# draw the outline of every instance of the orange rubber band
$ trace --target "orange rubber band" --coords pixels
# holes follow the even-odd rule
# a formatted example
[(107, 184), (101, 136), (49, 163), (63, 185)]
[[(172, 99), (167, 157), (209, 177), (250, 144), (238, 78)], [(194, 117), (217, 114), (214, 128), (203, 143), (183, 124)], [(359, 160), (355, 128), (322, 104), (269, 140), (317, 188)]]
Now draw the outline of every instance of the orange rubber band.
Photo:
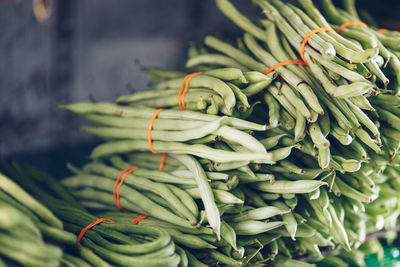
[(178, 98), (178, 104), (181, 110), (185, 110), (186, 109), (185, 105), (184, 98), (187, 92), (190, 81), (193, 77), (203, 74), (203, 72), (194, 72), (196, 73), (192, 73), (185, 76), (182, 83), (179, 91), (177, 96)]
[(149, 149), (153, 154), (160, 154), (154, 150), (152, 144), (151, 133), (153, 126), (155, 120), (159, 113), (165, 109), (161, 108), (159, 109), (157, 109), (153, 115), (149, 123), (147, 133), (147, 137)]
[[(161, 108), (157, 110), (156, 110), (151, 119), (149, 123), (148, 129), (147, 132), (147, 137), (149, 149), (153, 154), (161, 154), (154, 150), (152, 144), (151, 133), (153, 126), (155, 120), (159, 113), (165, 109)], [(161, 159), (159, 167), (159, 170), (162, 171), (164, 167), (167, 154), (168, 153), (163, 153)]]
[(389, 33), (389, 30), (384, 28), (380, 28), (382, 29), (378, 29), (377, 32), (383, 34), (387, 33), (388, 31)]
[(160, 165), (159, 166), (159, 170), (162, 171), (164, 167), (167, 155), (167, 153), (163, 153), (161, 157)]
[(340, 33), (343, 29), (351, 26), (361, 26), (367, 28), (368, 28), (368, 25), (362, 22), (345, 22), (336, 29), (336, 33)]
[(280, 66), (282, 66), (298, 64), (304, 65), (305, 63), (304, 61), (300, 60), (289, 60), (281, 62), (280, 62), (272, 66), (263, 73), (266, 75), (272, 71), (276, 68)]
[(146, 215), (141, 215), (136, 218), (132, 220), (131, 224), (137, 224), (144, 219), (148, 218), (148, 216)]
[(80, 242), (85, 233), (90, 229), (96, 225), (104, 221), (113, 222), (114, 224), (114, 221), (113, 221), (105, 218), (101, 218), (99, 219), (94, 222), (93, 222), (82, 229), (77, 239), (77, 243), (81, 243)]
[(311, 36), (312, 35), (319, 32), (328, 31), (334, 31), (333, 29), (329, 28), (318, 28), (313, 30), (308, 33), (307, 33), (302, 42), (300, 53), (301, 58), (304, 64), (304, 65), (308, 66), (307, 60), (306, 62), (304, 55), (305, 47), (306, 43), (307, 45), (308, 40)]
[[(131, 166), (121, 171), (118, 176), (114, 184), (113, 189), (113, 195), (115, 204), (117, 207), (118, 208), (123, 211), (129, 211), (121, 207), (120, 202), (120, 195), (119, 193), (120, 189), (126, 178), (130, 173), (138, 169), (140, 167), (136, 166)], [(121, 177), (122, 175), (122, 179)]]

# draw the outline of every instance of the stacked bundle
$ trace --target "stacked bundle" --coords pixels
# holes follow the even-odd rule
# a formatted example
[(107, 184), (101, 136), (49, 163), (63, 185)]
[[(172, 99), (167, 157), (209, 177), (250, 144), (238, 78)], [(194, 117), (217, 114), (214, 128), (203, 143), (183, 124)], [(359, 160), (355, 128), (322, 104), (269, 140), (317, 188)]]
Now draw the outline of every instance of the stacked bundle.
[(183, 250), (175, 245), (170, 236), (165, 230), (149, 226), (128, 224), (120, 224), (108, 219), (98, 218), (89, 213), (52, 177), (45, 173), (33, 168), (16, 164), (11, 165), (1, 162), (0, 171), (8, 176), (0, 174), (0, 266), (28, 266), (32, 267), (55, 266), (60, 266), (61, 262), (64, 266), (101, 266), (105, 267), (114, 266), (176, 266), (181, 262)]
[[(320, 247), (332, 248), (338, 246), (347, 250), (359, 248), (369, 234), (383, 229), (395, 229), (399, 212), (396, 189), (400, 189), (395, 166), (400, 162), (397, 153), (400, 142), (400, 98), (396, 95), (400, 92), (399, 32), (382, 33), (360, 22), (352, 1), (346, 1), (345, 10), (338, 9), (329, 1), (320, 1), (325, 18), (309, 0), (299, 1), (303, 9), (275, 0), (254, 2), (262, 8), (264, 16), (258, 26), (245, 17), (227, 0), (216, 0), (218, 8), (245, 32), (243, 38), (238, 38), (236, 45), (211, 36), (205, 38), (204, 46), (195, 44), (190, 48), (187, 67), (191, 74), (147, 68), (154, 85), (151, 90), (119, 97), (116, 103), (77, 103), (64, 106), (68, 110), (85, 115), (94, 125), (82, 127), (86, 131), (108, 140), (94, 149), (91, 156), (96, 160), (84, 166), (82, 170), (75, 169), (76, 175), (63, 181), (84, 204), (91, 208), (112, 209), (113, 201), (111, 197), (113, 181), (122, 169), (128, 170), (127, 179), (120, 195), (123, 208), (151, 217), (140, 223), (165, 227), (177, 243), (182, 244), (198, 257), (208, 255), (206, 263), (240, 264), (245, 263), (261, 264), (275, 260), (279, 264), (290, 264), (294, 258), (307, 254), (322, 258)], [(359, 259), (361, 250), (341, 253), (341, 257)], [(133, 216), (119, 213), (106, 213), (116, 220)], [(362, 246), (363, 251), (370, 249), (372, 240)], [(141, 167), (133, 172), (126, 169), (133, 165)], [(204, 226), (209, 226), (214, 232), (209, 233)], [(330, 256), (324, 260), (341, 260)], [(187, 235), (193, 239), (182, 240)]]

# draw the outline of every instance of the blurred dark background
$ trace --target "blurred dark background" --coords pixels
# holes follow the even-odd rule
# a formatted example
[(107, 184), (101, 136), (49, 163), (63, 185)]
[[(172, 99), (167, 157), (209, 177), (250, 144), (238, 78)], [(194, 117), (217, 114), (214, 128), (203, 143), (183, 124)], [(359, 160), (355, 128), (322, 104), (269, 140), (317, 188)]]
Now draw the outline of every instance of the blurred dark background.
[[(50, 17), (42, 22), (34, 15), (32, 0), (0, 0), (0, 158), (13, 158), (37, 162), (42, 166), (63, 164), (66, 159), (73, 161), (86, 157), (90, 148), (97, 140), (93, 137), (79, 131), (79, 126), (85, 122), (77, 116), (57, 108), (58, 104), (80, 101), (113, 101), (118, 95), (127, 94), (134, 90), (145, 90), (148, 86), (147, 78), (135, 61), (147, 66), (156, 66), (168, 68), (182, 67), (189, 41), (200, 41), (208, 33), (234, 34), (239, 31), (216, 8), (213, 0), (192, 1), (182, 0), (121, 0), (117, 1), (99, 0), (52, 0)], [(400, 1), (396, 0), (359, 0), (357, 4), (370, 12), (382, 26), (394, 29), (400, 29)], [(261, 11), (248, 1), (232, 0), (234, 4), (249, 16), (258, 17)]]

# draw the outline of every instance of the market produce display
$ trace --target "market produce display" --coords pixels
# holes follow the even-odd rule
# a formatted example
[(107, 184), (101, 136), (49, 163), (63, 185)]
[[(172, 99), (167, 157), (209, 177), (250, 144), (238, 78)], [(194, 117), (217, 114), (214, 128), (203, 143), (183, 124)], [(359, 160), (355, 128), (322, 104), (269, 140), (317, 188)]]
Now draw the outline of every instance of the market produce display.
[[(165, 70), (153, 67), (144, 67), (152, 82), (152, 89), (118, 97), (115, 102), (81, 102), (60, 106), (65, 109), (84, 116), (91, 124), (81, 129), (105, 140), (90, 153), (92, 160), (80, 167), (67, 165), (73, 174), (61, 181), (62, 186), (54, 182), (44, 183), (55, 196), (50, 196), (34, 183), (43, 183), (42, 175), (25, 176), (20, 168), (5, 174), (20, 179), (16, 182), (29, 191), (57, 217), (33, 216), (29, 225), (39, 229), (45, 237), (63, 243), (35, 222), (39, 220), (60, 231), (63, 227), (71, 235), (77, 235), (82, 228), (101, 217), (113, 221), (99, 224), (86, 234), (78, 248), (91, 256), (63, 248), (64, 254), (38, 236), (34, 241), (54, 249), (54, 257), (43, 259), (55, 263), (60, 259), (80, 266), (78, 255), (93, 265), (92, 257), (106, 264), (125, 266), (284, 266), (310, 266), (317, 262), (335, 266), (364, 265), (364, 256), (374, 253), (383, 258), (381, 241), (390, 244), (397, 236), (400, 211), (400, 159), (397, 153), (400, 146), (400, 33), (367, 25), (360, 21), (353, 0), (345, 0), (342, 7), (335, 7), (330, 0), (298, 0), (298, 7), (276, 0), (254, 0), (262, 11), (259, 18), (247, 18), (227, 0), (216, 0), (216, 5), (234, 24), (243, 30), (243, 35), (234, 40), (207, 36), (203, 43), (190, 45), (185, 71)], [(63, 185), (73, 196), (64, 191)], [(0, 250), (0, 255), (9, 255)]]

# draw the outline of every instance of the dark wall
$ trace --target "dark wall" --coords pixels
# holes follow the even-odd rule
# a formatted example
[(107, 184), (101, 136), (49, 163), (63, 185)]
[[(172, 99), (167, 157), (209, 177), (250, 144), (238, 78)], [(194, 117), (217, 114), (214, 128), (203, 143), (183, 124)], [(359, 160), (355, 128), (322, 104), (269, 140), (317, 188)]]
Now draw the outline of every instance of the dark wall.
[[(199, 41), (208, 33), (234, 34), (237, 30), (216, 8), (213, 0), (192, 1), (182, 0), (121, 0), (117, 1), (101, 0), (54, 0), (51, 18), (43, 23), (37, 22), (32, 12), (31, 0), (2, 0), (0, 5), (0, 157), (30, 152), (40, 148), (47, 148), (57, 145), (73, 144), (90, 141), (93, 137), (79, 131), (79, 126), (85, 122), (79, 117), (57, 108), (58, 104), (89, 100), (104, 101), (112, 101), (119, 95), (128, 93), (132, 90), (145, 90), (148, 82), (146, 76), (134, 62), (139, 59), (141, 64), (171, 68), (182, 66), (189, 40)], [(250, 1), (232, 0), (242, 11), (251, 16), (258, 16), (260, 12)], [(379, 1), (381, 10), (383, 1)]]
[[(83, 122), (79, 117), (57, 108), (58, 104), (93, 99), (97, 101), (112, 101), (119, 95), (128, 93), (132, 90), (145, 90), (149, 80), (134, 61), (139, 60), (141, 64), (171, 68), (182, 66), (188, 40), (200, 41), (207, 32), (232, 31), (229, 21), (219, 14), (212, 0), (198, 1), (171, 0), (167, 1), (153, 0), (122, 0), (118, 1), (98, 0), (54, 0), (50, 19), (40, 24), (33, 15), (31, 0), (19, 1), (5, 0), (0, 3), (0, 157), (23, 153), (36, 149), (91, 140), (92, 136), (79, 132), (79, 127)], [(254, 7), (243, 1), (246, 11), (259, 12)]]

